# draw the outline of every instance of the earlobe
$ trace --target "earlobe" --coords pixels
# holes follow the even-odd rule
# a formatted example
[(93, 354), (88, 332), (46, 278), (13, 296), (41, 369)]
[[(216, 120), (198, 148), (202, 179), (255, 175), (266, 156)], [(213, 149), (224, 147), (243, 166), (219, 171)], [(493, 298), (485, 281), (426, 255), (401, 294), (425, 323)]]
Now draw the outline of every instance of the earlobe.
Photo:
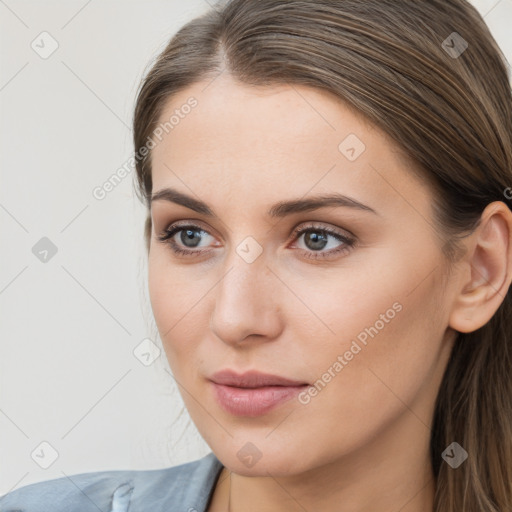
[(506, 295), (512, 280), (512, 213), (506, 204), (499, 200), (489, 204), (482, 213), (480, 225), (468, 239), (468, 249), (462, 272), (461, 288), (454, 302), (449, 325), (458, 332), (473, 332), (489, 322), (503, 301)]

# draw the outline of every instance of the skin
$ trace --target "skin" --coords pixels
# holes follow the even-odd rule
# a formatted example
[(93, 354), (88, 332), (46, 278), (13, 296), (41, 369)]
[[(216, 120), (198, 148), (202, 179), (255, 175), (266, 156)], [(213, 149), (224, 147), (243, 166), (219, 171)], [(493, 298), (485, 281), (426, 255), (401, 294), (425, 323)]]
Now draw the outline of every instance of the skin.
[[(163, 122), (192, 95), (199, 104), (152, 149), (153, 193), (169, 186), (206, 203), (218, 215), (216, 219), (163, 199), (151, 203), (153, 229), (149, 255), (149, 288), (151, 305), (169, 363), (193, 422), (223, 465), (208, 512), (340, 511), (347, 512), (432, 512), (434, 491), (429, 449), (434, 404), (457, 330), (469, 333), (487, 322), (501, 304), (511, 280), (511, 214), (504, 202), (492, 202), (482, 215), (483, 223), (465, 242), (466, 253), (449, 275), (431, 209), (432, 191), (410, 171), (413, 165), (388, 136), (332, 94), (304, 86), (277, 86), (258, 88), (239, 84), (225, 74), (213, 81), (197, 83), (169, 99), (161, 118)], [(295, 398), (259, 417), (237, 417), (226, 412), (217, 403), (207, 378), (220, 369), (230, 368), (242, 372), (254, 369), (314, 384), (363, 331), (371, 326), (396, 303), (402, 307), (368, 343), (306, 405)], [(371, 206), (377, 213), (338, 206), (297, 213), (276, 220), (265, 213), (274, 203), (335, 191)], [(345, 245), (329, 235), (327, 247), (316, 249), (305, 233), (293, 238), (293, 228), (314, 224), (356, 237), (355, 246), (325, 259), (308, 259)], [(209, 251), (193, 258), (174, 254), (169, 244), (155, 238), (177, 221), (199, 225), (200, 246), (185, 246), (179, 232), (172, 238), (181, 249)], [(352, 162), (337, 147), (350, 134), (356, 134), (367, 149)], [(264, 251), (249, 264), (235, 250), (250, 235)], [(249, 441), (262, 457), (250, 468), (236, 454)]]

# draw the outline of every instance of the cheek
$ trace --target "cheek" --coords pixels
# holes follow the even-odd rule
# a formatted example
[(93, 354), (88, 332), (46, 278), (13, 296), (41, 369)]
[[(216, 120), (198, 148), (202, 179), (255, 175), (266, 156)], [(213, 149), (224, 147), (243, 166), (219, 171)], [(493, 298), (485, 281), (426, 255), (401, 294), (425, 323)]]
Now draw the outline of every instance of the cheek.
[[(427, 275), (435, 266), (435, 254), (423, 255), (424, 261), (397, 255), (387, 258), (381, 254), (378, 265), (365, 265), (365, 272), (343, 273), (343, 280), (326, 279), (321, 292), (302, 289), (297, 290), (298, 295), (307, 297), (307, 302), (315, 315), (294, 324), (296, 339), (302, 340), (302, 359), (308, 361), (309, 375), (316, 384), (308, 406), (319, 412), (327, 407), (332, 408), (333, 414), (346, 417), (346, 423), (354, 423), (349, 428), (356, 432), (362, 420), (375, 427), (385, 417), (389, 418), (414, 401), (426, 383), (430, 383), (436, 371), (444, 328), (440, 304), (442, 298), (441, 287), (437, 274)], [(330, 423), (329, 415), (319, 422)]]
[(215, 280), (207, 273), (202, 276), (196, 265), (180, 266), (169, 263), (169, 258), (162, 249), (151, 251), (148, 260), (148, 288), (151, 306), (157, 327), (168, 359), (172, 369), (177, 359), (185, 365), (193, 356), (198, 344), (209, 330), (209, 319), (204, 313), (208, 308), (213, 296), (206, 293), (215, 285)]
[[(418, 285), (417, 272), (411, 265), (397, 259), (374, 273), (368, 271), (333, 283), (333, 279), (325, 280), (322, 293), (308, 289), (306, 282), (294, 289), (299, 296), (305, 298), (311, 313), (302, 305), (303, 314), (295, 313), (301, 305), (297, 302), (286, 311), (287, 327), (294, 331), (286, 337), (297, 340), (287, 364), (291, 374), (295, 370), (302, 376), (307, 375), (313, 385), (299, 400), (296, 411), (285, 421), (286, 427), (273, 432), (273, 449), (280, 446), (287, 433), (294, 433), (285, 439), (301, 450), (303, 460), (332, 459), (363, 446), (379, 432), (410, 410), (412, 421), (422, 433), (430, 420), (430, 407), (436, 395), (442, 321), (436, 299), (440, 297), (439, 286), (434, 276)], [(315, 443), (311, 443), (311, 432), (321, 443), (322, 449)], [(262, 436), (261, 443), (271, 444), (270, 438)], [(322, 322), (332, 329), (334, 335)]]

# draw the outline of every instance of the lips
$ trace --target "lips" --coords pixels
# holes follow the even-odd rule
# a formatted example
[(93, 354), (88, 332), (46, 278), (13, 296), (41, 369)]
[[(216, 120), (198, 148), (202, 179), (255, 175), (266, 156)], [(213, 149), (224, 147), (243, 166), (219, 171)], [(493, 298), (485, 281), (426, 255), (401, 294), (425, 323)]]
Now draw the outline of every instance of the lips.
[(242, 374), (238, 374), (231, 370), (223, 370), (213, 374), (209, 379), (218, 384), (243, 388), (253, 388), (269, 386), (300, 386), (308, 384), (307, 382), (294, 380), (286, 378), (276, 375), (268, 374), (256, 371), (250, 371)]
[(304, 382), (290, 379), (275, 375), (252, 371), (242, 374), (238, 374), (231, 370), (223, 370), (212, 375), (210, 379), (213, 389), (214, 396), (220, 406), (227, 412), (233, 415), (255, 417), (268, 413), (279, 405), (297, 396), (308, 384)]

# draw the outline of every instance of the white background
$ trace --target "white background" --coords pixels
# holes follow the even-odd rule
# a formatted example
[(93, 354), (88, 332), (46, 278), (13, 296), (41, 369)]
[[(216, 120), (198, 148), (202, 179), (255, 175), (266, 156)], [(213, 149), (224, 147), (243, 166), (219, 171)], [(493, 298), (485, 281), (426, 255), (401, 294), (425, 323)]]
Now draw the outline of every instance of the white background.
[[(149, 469), (175, 465), (199, 458), (210, 451), (191, 422), (171, 376), (163, 353), (151, 366), (144, 366), (132, 352), (145, 337), (156, 339), (156, 331), (150, 311), (144, 257), (143, 230), (144, 211), (133, 192), (134, 171), (100, 202), (91, 193), (121, 167), (132, 154), (131, 123), (136, 90), (146, 69), (179, 27), (210, 7), (205, 0), (124, 0), (38, 1), (0, 0), (0, 218), (3, 250), (0, 271), (0, 495), (22, 485), (67, 475), (110, 469)], [(475, 0), (507, 58), (512, 63), (512, 0)], [(43, 30), (49, 32), (60, 46), (48, 59), (42, 59), (30, 46)], [(31, 248), (45, 236), (57, 247), (57, 253), (44, 264), (33, 253)], [(52, 461), (53, 450), (59, 455), (46, 470), (39, 466)]]

